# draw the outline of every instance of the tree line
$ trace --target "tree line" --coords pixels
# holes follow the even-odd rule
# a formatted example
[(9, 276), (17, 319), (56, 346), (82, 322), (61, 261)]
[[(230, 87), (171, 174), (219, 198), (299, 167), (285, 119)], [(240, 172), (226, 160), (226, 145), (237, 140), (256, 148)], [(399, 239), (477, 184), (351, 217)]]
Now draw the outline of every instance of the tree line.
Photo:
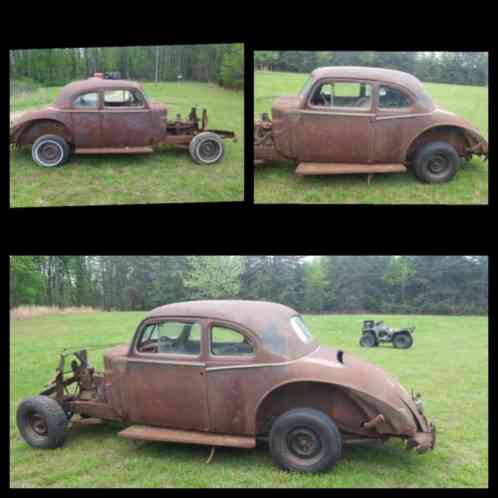
[(488, 84), (488, 52), (420, 52), (340, 51), (336, 52), (328, 51), (256, 51), (254, 56), (256, 69), (298, 72), (308, 73), (318, 67), (334, 65), (373, 66), (399, 70), (411, 73), (422, 81), (430, 82), (484, 86)]
[(97, 72), (120, 72), (122, 77), (126, 79), (149, 81), (168, 81), (185, 80), (216, 83), (226, 87), (239, 89), (243, 88), (244, 76), (243, 44), (207, 44), (201, 45), (110, 47), (10, 50), (10, 76), (13, 81), (26, 79), (34, 81), (44, 86), (60, 86), (75, 80), (88, 78)]
[(361, 312), (389, 313), (472, 314), (486, 314), (488, 310), (488, 258), (482, 256), (188, 256), (10, 256), (10, 306), (15, 307), (23, 304), (57, 306), (90, 306), (107, 310), (147, 310), (166, 303), (195, 299), (254, 299), (278, 302), (308, 313)]

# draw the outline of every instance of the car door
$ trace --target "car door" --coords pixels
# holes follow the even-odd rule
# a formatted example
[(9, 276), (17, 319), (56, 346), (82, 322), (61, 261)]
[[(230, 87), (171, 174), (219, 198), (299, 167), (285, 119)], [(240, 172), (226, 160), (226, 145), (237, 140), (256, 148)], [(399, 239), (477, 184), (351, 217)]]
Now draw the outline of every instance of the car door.
[(376, 117), (374, 127), (374, 158), (376, 162), (381, 162), (392, 163), (405, 161), (404, 154), (407, 142), (413, 135), (418, 127), (417, 120), (421, 117), (415, 111), (415, 97), (405, 89), (393, 84), (389, 84), (379, 83), (377, 94)]
[(152, 135), (151, 131), (152, 127), (152, 114), (146, 101), (141, 93), (134, 89), (110, 89), (103, 91), (102, 126), (102, 139), (103, 147), (113, 148), (134, 147), (143, 147), (151, 144)]
[(75, 97), (72, 102), (70, 111), (71, 115), (71, 124), (76, 148), (97, 148), (101, 146), (101, 117), (99, 93), (96, 91), (79, 94)]
[(332, 80), (327, 79), (318, 81), (309, 92), (303, 108), (297, 111), (296, 122), (294, 129), (293, 142), (295, 154), (299, 161), (310, 162), (360, 163), (366, 163), (370, 161), (372, 154), (372, 123), (375, 116), (373, 112), (373, 83), (361, 81)]
[(218, 320), (214, 320), (207, 325), (207, 333), (208, 349), (206, 361), (207, 386), (210, 420), (210, 431), (224, 434), (247, 434), (251, 423), (250, 417), (254, 407), (247, 401), (254, 398), (254, 391), (258, 389), (257, 375), (260, 369), (256, 368), (257, 363), (258, 343), (257, 338), (248, 331), (235, 324)]
[(190, 430), (208, 430), (208, 417), (205, 370), (203, 347), (202, 321), (194, 320), (168, 318), (147, 321), (136, 335), (127, 363), (127, 395), (129, 402), (129, 422)]

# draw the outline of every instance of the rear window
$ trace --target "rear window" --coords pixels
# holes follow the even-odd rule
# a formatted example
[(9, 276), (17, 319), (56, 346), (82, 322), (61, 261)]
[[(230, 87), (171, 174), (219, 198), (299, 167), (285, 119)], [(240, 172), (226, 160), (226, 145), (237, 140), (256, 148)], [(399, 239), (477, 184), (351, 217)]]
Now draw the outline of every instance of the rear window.
[(296, 334), (300, 339), (304, 343), (309, 343), (313, 341), (313, 338), (309, 330), (303, 320), (301, 316), (295, 316), (290, 319), (291, 325)]

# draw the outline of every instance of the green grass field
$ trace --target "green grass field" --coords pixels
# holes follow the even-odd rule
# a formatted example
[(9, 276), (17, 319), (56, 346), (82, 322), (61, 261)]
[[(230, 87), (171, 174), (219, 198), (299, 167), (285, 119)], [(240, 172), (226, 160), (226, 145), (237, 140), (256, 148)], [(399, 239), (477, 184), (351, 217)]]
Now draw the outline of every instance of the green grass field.
[[(255, 203), (329, 203), (352, 204), (360, 203), (381, 204), (488, 204), (488, 163), (474, 157), (470, 163), (462, 163), (455, 178), (447, 184), (437, 185), (422, 184), (411, 174), (377, 174), (369, 186), (367, 182), (367, 175), (347, 175), (299, 177), (293, 173), (297, 165), (289, 162), (268, 163), (255, 168)], [(426, 83), (425, 87), (437, 105), (448, 110), (456, 113), (472, 123), (487, 137), (488, 133), (488, 88), (442, 84)], [(256, 71), (255, 76), (255, 92), (254, 107), (257, 114), (271, 111), (272, 101), (279, 96), (288, 95), (297, 95), (308, 78), (307, 74)]]
[[(68, 162), (60, 168), (45, 169), (32, 162), (30, 146), (10, 152), (10, 207), (24, 207), (172, 203), (242, 201), (244, 171), (243, 92), (224, 90), (216, 85), (186, 82), (159, 83), (144, 83), (145, 94), (153, 100), (166, 104), (171, 120), (179, 112), (184, 118), (194, 104), (207, 108), (210, 128), (234, 130), (239, 138), (239, 142), (226, 141), (224, 161), (212, 166), (206, 167), (195, 164), (187, 151), (165, 146), (152, 154), (123, 156), (110, 155), (94, 156), (72, 156)], [(59, 88), (41, 88), (31, 93), (18, 96), (15, 101), (15, 112), (34, 108), (52, 103), (59, 92)]]
[[(361, 320), (376, 316), (344, 315), (314, 316), (305, 317), (309, 327), (322, 344), (334, 345), (377, 364), (398, 377), (403, 385), (423, 394), (428, 417), (438, 426), (438, 441), (435, 451), (422, 456), (406, 452), (401, 441), (391, 440), (382, 447), (358, 446), (346, 447), (342, 459), (332, 471), (319, 475), (307, 475), (282, 472), (272, 464), (267, 447), (263, 445), (252, 451), (218, 448), (211, 464), (205, 464), (211, 448), (178, 444), (133, 442), (115, 436), (122, 426), (116, 423), (71, 431), (63, 447), (55, 450), (34, 450), (22, 440), (15, 423), (16, 405), (26, 396), (37, 394), (53, 374), (62, 348), (129, 341), (143, 313), (112, 312), (77, 315), (55, 315), (11, 322), (10, 375), (10, 487), (324, 487), (328, 488), (427, 487), (488, 487), (488, 319), (483, 317), (381, 316), (389, 326), (416, 325), (414, 348), (407, 350), (396, 350), (389, 346), (366, 350), (358, 346)], [(89, 353), (91, 364), (102, 369), (102, 350)]]

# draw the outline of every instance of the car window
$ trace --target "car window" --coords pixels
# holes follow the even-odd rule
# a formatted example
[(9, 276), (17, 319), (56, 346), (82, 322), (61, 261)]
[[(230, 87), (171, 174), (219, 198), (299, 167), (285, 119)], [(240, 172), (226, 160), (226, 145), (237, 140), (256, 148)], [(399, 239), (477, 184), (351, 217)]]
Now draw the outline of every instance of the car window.
[(144, 328), (137, 346), (137, 351), (144, 353), (159, 353), (176, 354), (199, 355), (201, 351), (201, 338), (202, 332), (200, 324), (193, 322), (189, 323), (185, 322), (167, 321), (154, 324), (149, 324)]
[(211, 352), (213, 355), (222, 356), (224, 355), (228, 356), (249, 355), (254, 354), (254, 346), (239, 332), (229, 328), (220, 326), (213, 326), (211, 330)]
[(302, 317), (298, 315), (290, 319), (291, 325), (296, 334), (304, 343), (308, 343), (312, 342), (313, 338)]
[(104, 93), (104, 107), (143, 107), (144, 103), (142, 98), (139, 92), (132, 91), (126, 90), (105, 90)]
[(372, 88), (369, 83), (355, 82), (331, 81), (333, 82), (324, 82), (316, 87), (311, 98), (311, 104), (315, 106), (334, 109), (339, 108), (370, 110), (372, 103)]
[(392, 87), (384, 85), (379, 86), (379, 108), (405, 108), (411, 106), (411, 100), (407, 94), (397, 88)]
[(86, 93), (88, 94), (79, 95), (73, 102), (73, 108), (98, 108), (98, 93)]

